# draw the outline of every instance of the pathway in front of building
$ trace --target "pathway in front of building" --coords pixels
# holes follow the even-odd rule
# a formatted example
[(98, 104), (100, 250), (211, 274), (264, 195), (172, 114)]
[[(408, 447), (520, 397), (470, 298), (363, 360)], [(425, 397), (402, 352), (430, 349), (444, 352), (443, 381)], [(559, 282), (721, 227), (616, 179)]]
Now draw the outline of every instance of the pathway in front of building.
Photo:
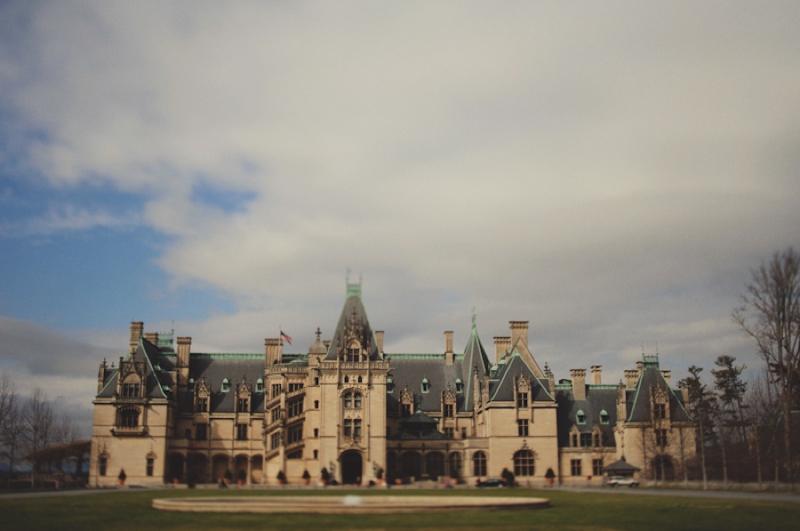
[[(800, 503), (800, 494), (782, 493), (748, 492), (688, 490), (680, 490), (649, 488), (630, 488), (620, 487), (616, 488), (578, 487), (550, 487), (540, 490), (557, 490), (562, 491), (625, 495), (662, 496), (668, 496), (698, 498), (709, 498), (796, 503)], [(133, 492), (143, 490), (139, 488), (129, 489), (112, 489), (92, 489), (28, 492), (21, 492), (5, 494), (0, 494), (0, 500), (51, 497), (64, 497), (129, 491)], [(460, 489), (478, 490), (473, 487), (456, 487)], [(149, 490), (172, 490), (171, 486), (161, 489), (146, 489)], [(317, 490), (312, 488), (307, 490)]]

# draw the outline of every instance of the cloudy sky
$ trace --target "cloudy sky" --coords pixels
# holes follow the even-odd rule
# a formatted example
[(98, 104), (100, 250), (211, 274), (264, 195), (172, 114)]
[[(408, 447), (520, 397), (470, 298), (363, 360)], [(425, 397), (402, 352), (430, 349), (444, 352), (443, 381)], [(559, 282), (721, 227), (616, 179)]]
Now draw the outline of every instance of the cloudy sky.
[(800, 243), (800, 3), (728, 2), (399, 2), (393, 3), (3, 2), (0, 15), (0, 368), (12, 373), (24, 394), (38, 384), (85, 423), (89, 418), (98, 362), (124, 354), (130, 320), (144, 320), (146, 329), (192, 336), (194, 351), (258, 352), (281, 328), (295, 339), (289, 350), (306, 350), (318, 325), (329, 338), (344, 299), (346, 270), (363, 277), (363, 297), (374, 327), (385, 330), (387, 352), (442, 352), (444, 330), (454, 330), (456, 348), (464, 347), (474, 309), (483, 343), (493, 353), (492, 336), (508, 335), (508, 320), (529, 320), (532, 353), (564, 379), (570, 369), (603, 364), (605, 382), (613, 383), (641, 356), (642, 344), (680, 379), (692, 362), (710, 368), (717, 354), (733, 354), (757, 372), (761, 362), (729, 317), (751, 269), (776, 250)]

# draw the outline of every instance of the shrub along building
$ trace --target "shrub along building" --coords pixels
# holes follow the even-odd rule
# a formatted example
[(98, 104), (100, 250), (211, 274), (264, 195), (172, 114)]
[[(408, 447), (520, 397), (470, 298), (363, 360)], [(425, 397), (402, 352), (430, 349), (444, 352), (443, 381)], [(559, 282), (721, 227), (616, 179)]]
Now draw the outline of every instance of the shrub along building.
[(373, 330), (362, 301), (360, 284), (347, 284), (347, 298), (331, 340), (321, 341), (321, 332), (306, 353), (284, 353), (282, 339), (266, 339), (264, 354), (212, 354), (191, 352), (191, 337), (178, 337), (176, 346), (172, 334), (144, 333), (143, 322), (131, 323), (129, 350), (116, 367), (100, 364), (93, 425), (91, 483), (98, 486), (114, 484), (123, 469), (129, 484), (153, 484), (176, 481), (216, 482), (228, 472), (248, 483), (277, 483), (279, 475), (297, 483), (307, 471), (315, 481), (327, 473), (342, 484), (450, 477), (471, 481), (500, 476), (504, 468), (513, 472), (520, 483), (542, 484), (549, 468), (563, 485), (599, 482), (603, 467), (622, 459), (641, 469), (642, 477), (671, 477), (682, 472), (695, 455), (694, 432), (682, 393), (669, 387), (669, 371), (660, 371), (657, 356), (644, 356), (636, 370), (625, 371), (626, 384), (603, 385), (600, 365), (591, 366), (592, 383), (586, 384), (584, 369), (571, 370), (571, 380), (556, 381), (546, 364), (543, 371), (528, 349), (528, 322), (511, 321), (509, 337), (494, 337), (495, 361), (491, 363), (474, 324), (463, 352), (453, 351), (453, 332), (444, 332), (444, 352), (423, 354), (385, 353), (382, 332)]

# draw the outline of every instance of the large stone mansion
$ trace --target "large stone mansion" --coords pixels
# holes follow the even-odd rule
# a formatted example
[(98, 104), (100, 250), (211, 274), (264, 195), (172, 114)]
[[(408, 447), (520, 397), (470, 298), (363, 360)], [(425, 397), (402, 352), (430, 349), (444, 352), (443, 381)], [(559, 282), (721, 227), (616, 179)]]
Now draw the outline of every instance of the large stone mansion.
[(172, 334), (145, 333), (142, 322), (131, 322), (129, 350), (117, 365), (100, 364), (94, 408), (90, 485), (112, 485), (124, 469), (129, 484), (150, 485), (196, 478), (200, 482), (216, 482), (229, 470), (249, 484), (277, 484), (279, 474), (294, 484), (307, 472), (317, 482), (324, 470), (340, 483), (413, 481), (428, 478), (461, 478), (467, 481), (499, 477), (504, 468), (513, 472), (520, 484), (542, 485), (549, 469), (560, 484), (599, 484), (604, 467), (622, 460), (639, 469), (637, 477), (679, 477), (695, 456), (694, 428), (687, 411), (684, 391), (670, 386), (670, 371), (660, 370), (658, 356), (646, 356), (616, 384), (602, 384), (600, 365), (592, 366), (588, 383), (585, 369), (571, 369), (570, 378), (557, 381), (546, 365), (542, 369), (529, 351), (526, 321), (511, 321), (509, 337), (494, 337), (494, 361), (486, 354), (474, 322), (464, 352), (453, 352), (453, 332), (445, 332), (442, 353), (392, 354), (383, 351), (383, 331), (373, 330), (362, 302), (360, 284), (347, 284), (347, 297), (332, 338), (323, 342), (318, 328), (316, 342), (304, 353), (284, 353), (281, 338), (266, 339), (263, 354), (192, 353), (190, 337), (178, 337), (175, 346)]

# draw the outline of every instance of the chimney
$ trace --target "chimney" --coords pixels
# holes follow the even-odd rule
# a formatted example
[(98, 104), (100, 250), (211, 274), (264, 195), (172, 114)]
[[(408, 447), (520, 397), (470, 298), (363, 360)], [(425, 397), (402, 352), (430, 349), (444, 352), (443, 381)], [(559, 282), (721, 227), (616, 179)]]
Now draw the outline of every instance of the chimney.
[(586, 369), (570, 369), (570, 375), (572, 379), (573, 396), (576, 401), (581, 400), (586, 400), (586, 390), (585, 383)]
[(661, 371), (662, 375), (666, 381), (668, 387), (670, 386), (671, 370), (663, 370)]
[(495, 349), (495, 364), (499, 361), (505, 352), (510, 348), (511, 342), (511, 337), (494, 337)]
[(282, 341), (278, 338), (265, 338), (265, 358), (267, 370), (282, 362)]
[(545, 363), (544, 376), (548, 379), (549, 383), (549, 391), (551, 395), (555, 396), (555, 380), (554, 375), (549, 367), (547, 363)]
[(516, 345), (520, 339), (527, 347), (528, 339), (528, 321), (510, 321), (511, 338), (510, 342), (512, 347)]
[(375, 331), (375, 333), (378, 351), (382, 356), (384, 352), (383, 342), (384, 336), (384, 331), (380, 330), (381, 331)]
[(144, 333), (144, 339), (156, 346), (158, 346), (158, 339), (159, 335), (158, 332), (152, 332), (148, 333)]
[(601, 379), (602, 365), (591, 365), (592, 383), (594, 385), (601, 385), (602, 383)]
[(454, 357), (453, 346), (453, 331), (444, 331), (445, 341), (445, 351), (446, 365), (452, 365)]
[(178, 374), (178, 387), (184, 388), (188, 386), (191, 343), (191, 337), (177, 337), (177, 344), (176, 367)]
[(630, 370), (624, 370), (624, 374), (626, 381), (626, 388), (630, 389), (634, 388), (638, 379), (638, 371), (634, 369)]
[(689, 391), (688, 387), (685, 386), (681, 388), (681, 389), (683, 401), (683, 404), (687, 412), (691, 414), (690, 407)]
[(133, 353), (138, 345), (143, 333), (143, 322), (131, 322), (130, 327), (129, 353)]
[(643, 363), (642, 361), (638, 361), (636, 365), (637, 369), (637, 378), (640, 377), (641, 377), (643, 369)]

